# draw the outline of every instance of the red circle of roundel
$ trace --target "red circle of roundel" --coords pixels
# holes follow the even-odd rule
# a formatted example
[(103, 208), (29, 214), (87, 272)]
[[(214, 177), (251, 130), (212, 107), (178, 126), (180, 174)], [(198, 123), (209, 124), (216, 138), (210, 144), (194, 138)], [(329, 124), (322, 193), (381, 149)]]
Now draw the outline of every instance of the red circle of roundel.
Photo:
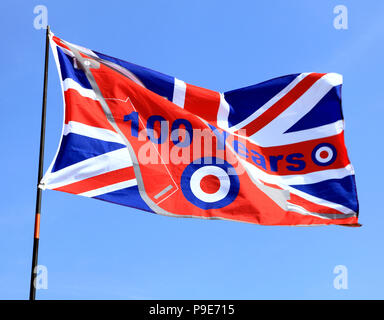
[(201, 188), (204, 192), (213, 194), (214, 193), (220, 188), (220, 181), (216, 176), (212, 175), (208, 175), (204, 177), (203, 177), (201, 181), (200, 182), (200, 186)]
[(320, 157), (324, 159), (328, 157), (328, 152), (326, 151), (321, 151), (320, 153)]

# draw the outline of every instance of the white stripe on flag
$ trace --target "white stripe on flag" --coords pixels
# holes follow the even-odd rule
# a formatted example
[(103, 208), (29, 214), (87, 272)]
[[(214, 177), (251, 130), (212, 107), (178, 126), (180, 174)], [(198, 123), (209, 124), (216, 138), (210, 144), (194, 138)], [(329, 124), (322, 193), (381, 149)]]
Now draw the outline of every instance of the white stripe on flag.
[(276, 184), (293, 185), (301, 185), (317, 183), (325, 180), (334, 179), (341, 179), (349, 175), (354, 174), (354, 170), (351, 164), (350, 164), (343, 168), (337, 169), (332, 169), (314, 172), (304, 174), (290, 175), (275, 175), (269, 174), (265, 172), (258, 168), (254, 165), (245, 160), (241, 159), (241, 163), (250, 171), (247, 172), (257, 179), (260, 179), (268, 183)]
[(65, 44), (68, 44), (73, 47), (85, 54), (91, 56), (89, 57), (93, 57), (98, 58), (98, 57), (93, 51), (89, 49), (72, 43), (65, 41), (64, 40)]
[(317, 127), (310, 129), (293, 132), (289, 133), (285, 133), (277, 136), (273, 137), (263, 132), (263, 135), (254, 135), (248, 138), (251, 142), (264, 147), (270, 147), (290, 144), (299, 143), (305, 141), (317, 139), (337, 135), (343, 132), (344, 128), (344, 120), (340, 120), (333, 123)]
[(73, 89), (77, 91), (81, 96), (95, 100), (98, 100), (94, 91), (90, 89), (87, 89), (83, 87), (78, 83), (72, 79), (70, 78), (66, 78), (63, 82), (63, 90), (66, 91), (70, 89)]
[(125, 143), (121, 136), (115, 132), (107, 129), (94, 127), (78, 122), (74, 121), (70, 121), (69, 123), (64, 125), (63, 135), (67, 135), (69, 133), (73, 133), (92, 138), (110, 142), (119, 143), (125, 145)]
[(137, 183), (136, 179), (132, 179), (130, 180), (129, 180), (117, 183), (107, 186), (96, 189), (82, 193), (78, 194), (86, 197), (94, 197), (107, 193), (123, 189), (137, 185)]
[(74, 164), (55, 172), (47, 173), (42, 180), (39, 187), (43, 189), (55, 189), (76, 182), (99, 175), (105, 173), (132, 166), (132, 162), (127, 148), (124, 148), (106, 153)]
[(174, 78), (174, 85), (173, 100), (172, 102), (182, 108), (184, 108), (185, 99), (186, 89), (186, 83), (183, 81), (176, 78)]
[(220, 93), (220, 103), (217, 116), (217, 123), (220, 128), (226, 130), (228, 130), (228, 119), (229, 115), (230, 107), (228, 103), (225, 99), (225, 97), (223, 93)]

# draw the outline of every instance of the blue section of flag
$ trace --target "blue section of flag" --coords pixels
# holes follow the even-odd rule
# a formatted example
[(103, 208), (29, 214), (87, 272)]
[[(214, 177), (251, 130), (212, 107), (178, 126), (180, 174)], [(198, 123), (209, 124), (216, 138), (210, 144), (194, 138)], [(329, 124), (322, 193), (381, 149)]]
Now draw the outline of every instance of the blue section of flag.
[(166, 97), (171, 102), (173, 98), (174, 84), (174, 77), (169, 76), (156, 71), (127, 62), (98, 52), (94, 51), (100, 58), (114, 63), (128, 70), (138, 77), (145, 87), (155, 93), (161, 96)]
[(154, 213), (142, 199), (137, 186), (133, 186), (128, 188), (122, 189), (101, 195), (93, 197), (93, 198), (105, 201), (122, 205), (139, 209)]
[(82, 70), (75, 68), (74, 65), (73, 58), (67, 55), (58, 47), (57, 46), (58, 57), (60, 64), (61, 72), (63, 81), (68, 78), (70, 78), (78, 83), (83, 87), (87, 89), (92, 89), (91, 85), (88, 80), (85, 74)]
[(109, 142), (80, 135), (72, 133), (68, 134), (63, 136), (59, 152), (54, 165), (51, 172), (54, 172), (60, 170), (66, 167), (87, 159), (112, 151), (126, 147), (125, 145), (113, 142)]
[(224, 93), (225, 100), (230, 104), (230, 111), (228, 119), (228, 123), (229, 127), (235, 125), (244, 120), (252, 114), (292, 82), (299, 74), (292, 74), (263, 82), (252, 86), (230, 91)]
[(313, 109), (309, 112), (302, 118), (284, 133), (293, 132), (310, 129), (332, 123), (343, 119), (341, 108), (341, 85), (334, 87), (315, 105)]
[(355, 212), (358, 212), (358, 202), (357, 198), (355, 180), (353, 175), (345, 177), (341, 179), (331, 179), (316, 183), (312, 184), (302, 185), (290, 185), (299, 190), (314, 196), (320, 198), (336, 203), (340, 204), (346, 207), (351, 209)]

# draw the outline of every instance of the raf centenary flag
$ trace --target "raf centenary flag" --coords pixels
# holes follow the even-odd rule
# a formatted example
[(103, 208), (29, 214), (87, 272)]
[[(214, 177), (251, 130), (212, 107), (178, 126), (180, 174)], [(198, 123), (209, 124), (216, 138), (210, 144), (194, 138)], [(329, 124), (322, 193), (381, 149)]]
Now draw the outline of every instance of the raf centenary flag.
[(195, 86), (173, 77), (70, 43), (50, 34), (50, 41), (61, 79), (65, 109), (62, 137), (55, 157), (40, 184), (40, 188), (56, 190), (89, 197), (168, 216), (233, 220), (265, 225), (358, 225), (358, 205), (353, 168), (348, 158), (344, 140), (344, 123), (341, 107), (341, 75), (333, 73), (299, 73), (280, 77), (251, 86), (222, 93)]

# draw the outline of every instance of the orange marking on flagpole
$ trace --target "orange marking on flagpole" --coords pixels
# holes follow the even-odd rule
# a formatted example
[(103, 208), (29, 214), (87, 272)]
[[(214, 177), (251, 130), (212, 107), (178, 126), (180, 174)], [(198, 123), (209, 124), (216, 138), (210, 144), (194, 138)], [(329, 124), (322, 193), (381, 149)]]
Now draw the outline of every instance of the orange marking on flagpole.
[(34, 238), (39, 239), (40, 223), (40, 213), (36, 213), (35, 218), (35, 225)]

